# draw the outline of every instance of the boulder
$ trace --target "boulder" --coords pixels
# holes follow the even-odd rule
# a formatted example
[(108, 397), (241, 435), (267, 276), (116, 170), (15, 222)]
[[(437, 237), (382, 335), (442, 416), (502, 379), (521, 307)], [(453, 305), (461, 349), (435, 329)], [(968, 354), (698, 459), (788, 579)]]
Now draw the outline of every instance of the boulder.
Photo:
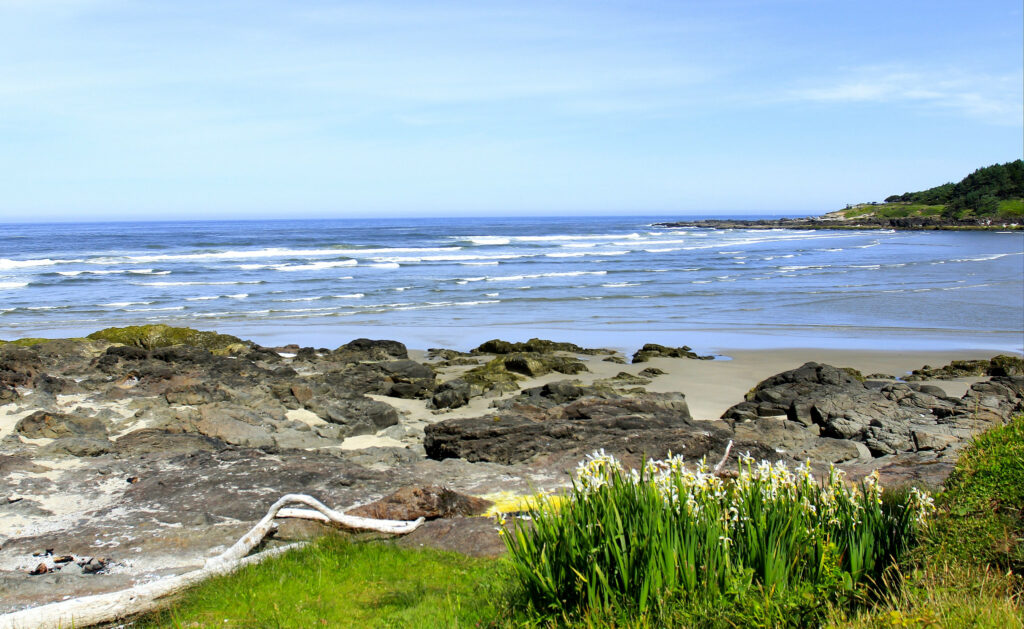
[(373, 434), (382, 429), (397, 424), (400, 418), (398, 412), (390, 405), (357, 395), (335, 398), (313, 397), (306, 407), (326, 421), (344, 427), (343, 436), (351, 436)]
[(632, 358), (632, 364), (646, 362), (655, 357), (678, 358), (705, 360), (713, 360), (714, 356), (710, 355), (701, 356), (692, 351), (692, 348), (685, 346), (674, 348), (658, 344), (649, 343), (645, 345), (635, 353)]
[(509, 464), (525, 461), (538, 456), (580, 457), (599, 448), (638, 456), (663, 457), (670, 451), (697, 458), (713, 449), (721, 447), (732, 436), (727, 427), (717, 422), (693, 422), (682, 394), (648, 394), (640, 398), (600, 399), (583, 398), (561, 407), (554, 407), (545, 413), (527, 415), (510, 411), (500, 411), (494, 415), (442, 421), (426, 427), (424, 445), (428, 456), (433, 459), (462, 458), (471, 461), (488, 461)]
[(437, 388), (430, 401), (429, 407), (435, 409), (458, 408), (467, 404), (470, 398), (471, 392), (471, 388), (468, 382), (461, 378), (457, 378), (452, 380), (441, 383)]
[(386, 391), (386, 395), (406, 399), (430, 397), (436, 388), (436, 375), (430, 367), (409, 359), (381, 362), (377, 366), (386, 376), (390, 383)]
[(331, 353), (331, 359), (349, 362), (374, 361), (401, 359), (408, 359), (408, 351), (405, 345), (399, 342), (391, 340), (374, 340), (363, 338), (359, 338), (339, 347)]
[(348, 510), (347, 514), (370, 518), (400, 520), (414, 520), (421, 517), (427, 519), (446, 518), (478, 515), (487, 510), (493, 503), (483, 499), (458, 493), (446, 487), (433, 485), (405, 487), (375, 502)]
[(107, 429), (103, 422), (96, 418), (70, 414), (37, 411), (18, 421), (14, 429), (16, 433), (29, 438), (47, 438), (56, 439), (68, 437), (99, 439), (105, 439), (107, 435)]

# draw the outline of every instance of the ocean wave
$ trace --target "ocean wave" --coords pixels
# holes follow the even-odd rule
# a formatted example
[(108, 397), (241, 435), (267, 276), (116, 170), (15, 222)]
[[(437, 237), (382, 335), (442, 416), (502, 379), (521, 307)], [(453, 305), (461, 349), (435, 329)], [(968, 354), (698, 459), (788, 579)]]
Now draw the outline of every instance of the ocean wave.
[(525, 279), (532, 279), (552, 277), (570, 277), (590, 275), (605, 275), (608, 271), (575, 271), (571, 272), (556, 272), (533, 274), (529, 274), (489, 277), (485, 280), (490, 282), (497, 281), (519, 281)]
[(360, 299), (365, 297), (364, 293), (353, 293), (351, 294), (347, 294), (333, 295), (330, 297), (337, 299)]
[(274, 265), (270, 267), (277, 271), (290, 272), (317, 270), (344, 267), (349, 267), (358, 265), (358, 261), (354, 259), (348, 259), (339, 261), (324, 261), (305, 264), (294, 264)]
[(40, 259), (16, 260), (4, 258), (0, 258), (0, 270), (9, 270), (39, 266), (50, 266), (58, 264), (77, 263), (83, 262), (81, 260), (72, 260), (52, 259), (46, 258)]
[(246, 285), (261, 284), (266, 283), (262, 280), (248, 280), (246, 281), (167, 281), (145, 282), (131, 282), (132, 285), (143, 286), (161, 286), (165, 287), (176, 286), (201, 286), (230, 285)]
[(396, 262), (380, 262), (366, 265), (372, 268), (387, 269), (395, 269), (400, 268), (400, 264)]
[(468, 241), (476, 245), (485, 246), (493, 246), (508, 245), (511, 241), (508, 237), (494, 236), (469, 236), (465, 237), (452, 237), (456, 240), (463, 240)]
[(29, 282), (0, 282), (0, 290), (8, 290), (22, 288), (29, 286)]
[(620, 282), (616, 283), (605, 283), (600, 285), (603, 287), (613, 288), (626, 287), (631, 287), (640, 286), (642, 283), (630, 282)]
[[(232, 250), (174, 254), (103, 256), (87, 259), (83, 261), (92, 264), (113, 264), (167, 262), (205, 260), (230, 260), (292, 258), (335, 256), (360, 257), (392, 253), (422, 253), (459, 251), (462, 247), (391, 247), (389, 248), (368, 248), (364, 249), (354, 248), (304, 249), (268, 248), (252, 250)], [(74, 261), (56, 261), (60, 262), (76, 262)]]
[(177, 311), (186, 309), (184, 306), (170, 306), (168, 307), (146, 308), (126, 308), (125, 310), (128, 312), (147, 312), (170, 311)]
[(470, 266), (490, 266), (497, 265), (500, 263), (497, 261), (491, 261), (471, 262), (467, 262), (463, 261), (458, 263), (461, 265)]
[(456, 255), (405, 256), (399, 256), (377, 257), (371, 258), (374, 262), (383, 263), (408, 263), (431, 262), (453, 262), (487, 260), (507, 260), (534, 257), (537, 254), (460, 254)]
[(114, 302), (99, 304), (104, 307), (123, 307), (135, 305), (150, 305), (156, 302), (152, 301), (126, 301), (122, 302)]
[(995, 254), (971, 258), (954, 259), (950, 262), (977, 262), (994, 260), (1013, 255), (1024, 255), (1024, 252), (1012, 252), (1010, 253), (1005, 253)]

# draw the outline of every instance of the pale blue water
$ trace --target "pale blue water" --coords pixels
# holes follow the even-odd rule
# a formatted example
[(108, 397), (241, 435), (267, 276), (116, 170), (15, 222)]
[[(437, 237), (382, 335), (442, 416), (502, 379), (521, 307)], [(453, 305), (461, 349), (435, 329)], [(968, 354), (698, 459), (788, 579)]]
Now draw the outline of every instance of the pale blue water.
[(1019, 351), (1024, 343), (1024, 233), (1012, 233), (655, 229), (653, 217), (593, 218), (332, 220), (0, 225), (0, 338), (81, 333), (109, 326), (161, 322), (235, 333), (263, 342), (337, 345), (355, 336), (397, 338), (416, 348), (440, 345), (465, 348), (491, 337), (524, 338), (534, 335), (624, 347), (648, 341), (715, 347), (839, 346), (879, 349), (986, 348)]

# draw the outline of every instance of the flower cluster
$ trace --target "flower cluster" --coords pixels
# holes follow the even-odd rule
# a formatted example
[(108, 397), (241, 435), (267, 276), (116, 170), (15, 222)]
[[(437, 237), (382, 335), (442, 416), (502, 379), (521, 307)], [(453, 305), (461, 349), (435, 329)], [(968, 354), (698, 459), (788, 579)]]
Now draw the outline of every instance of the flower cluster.
[[(848, 483), (843, 472), (831, 465), (826, 479), (816, 480), (808, 461), (791, 470), (785, 462), (756, 461), (748, 455), (740, 455), (738, 472), (728, 481), (711, 470), (703, 458), (692, 468), (686, 465), (681, 455), (671, 456), (663, 460), (648, 460), (641, 470), (630, 470), (627, 474), (617, 458), (601, 449), (591, 454), (577, 466), (575, 486), (580, 495), (585, 496), (616, 483), (651, 484), (668, 507), (691, 516), (716, 517), (727, 525), (735, 526), (749, 519), (747, 513), (758, 504), (785, 503), (798, 505), (803, 513), (807, 532), (816, 535), (845, 524), (861, 525), (864, 510), (878, 511), (882, 507), (884, 489), (876, 472), (872, 472), (857, 485)], [(922, 527), (935, 508), (932, 498), (926, 493), (914, 488), (906, 505), (916, 523)]]

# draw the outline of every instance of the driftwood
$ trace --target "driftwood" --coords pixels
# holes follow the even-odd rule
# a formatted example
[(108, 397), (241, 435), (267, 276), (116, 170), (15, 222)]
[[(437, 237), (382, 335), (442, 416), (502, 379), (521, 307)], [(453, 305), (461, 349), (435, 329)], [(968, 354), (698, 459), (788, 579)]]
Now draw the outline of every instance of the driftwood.
[[(423, 518), (410, 522), (374, 519), (347, 515), (329, 508), (310, 496), (289, 493), (274, 503), (264, 517), (247, 533), (232, 546), (220, 554), (207, 560), (202, 568), (176, 576), (154, 581), (116, 592), (87, 596), (18, 611), (0, 616), (0, 629), (13, 629), (85, 627), (152, 610), (159, 604), (159, 600), (211, 577), (226, 574), (246, 565), (253, 564), (304, 544), (299, 543), (247, 556), (264, 538), (276, 528), (275, 518), (288, 517), (333, 522), (349, 528), (364, 529), (396, 534), (404, 534), (413, 531), (423, 522)], [(283, 508), (286, 504), (299, 503), (312, 509)]]

